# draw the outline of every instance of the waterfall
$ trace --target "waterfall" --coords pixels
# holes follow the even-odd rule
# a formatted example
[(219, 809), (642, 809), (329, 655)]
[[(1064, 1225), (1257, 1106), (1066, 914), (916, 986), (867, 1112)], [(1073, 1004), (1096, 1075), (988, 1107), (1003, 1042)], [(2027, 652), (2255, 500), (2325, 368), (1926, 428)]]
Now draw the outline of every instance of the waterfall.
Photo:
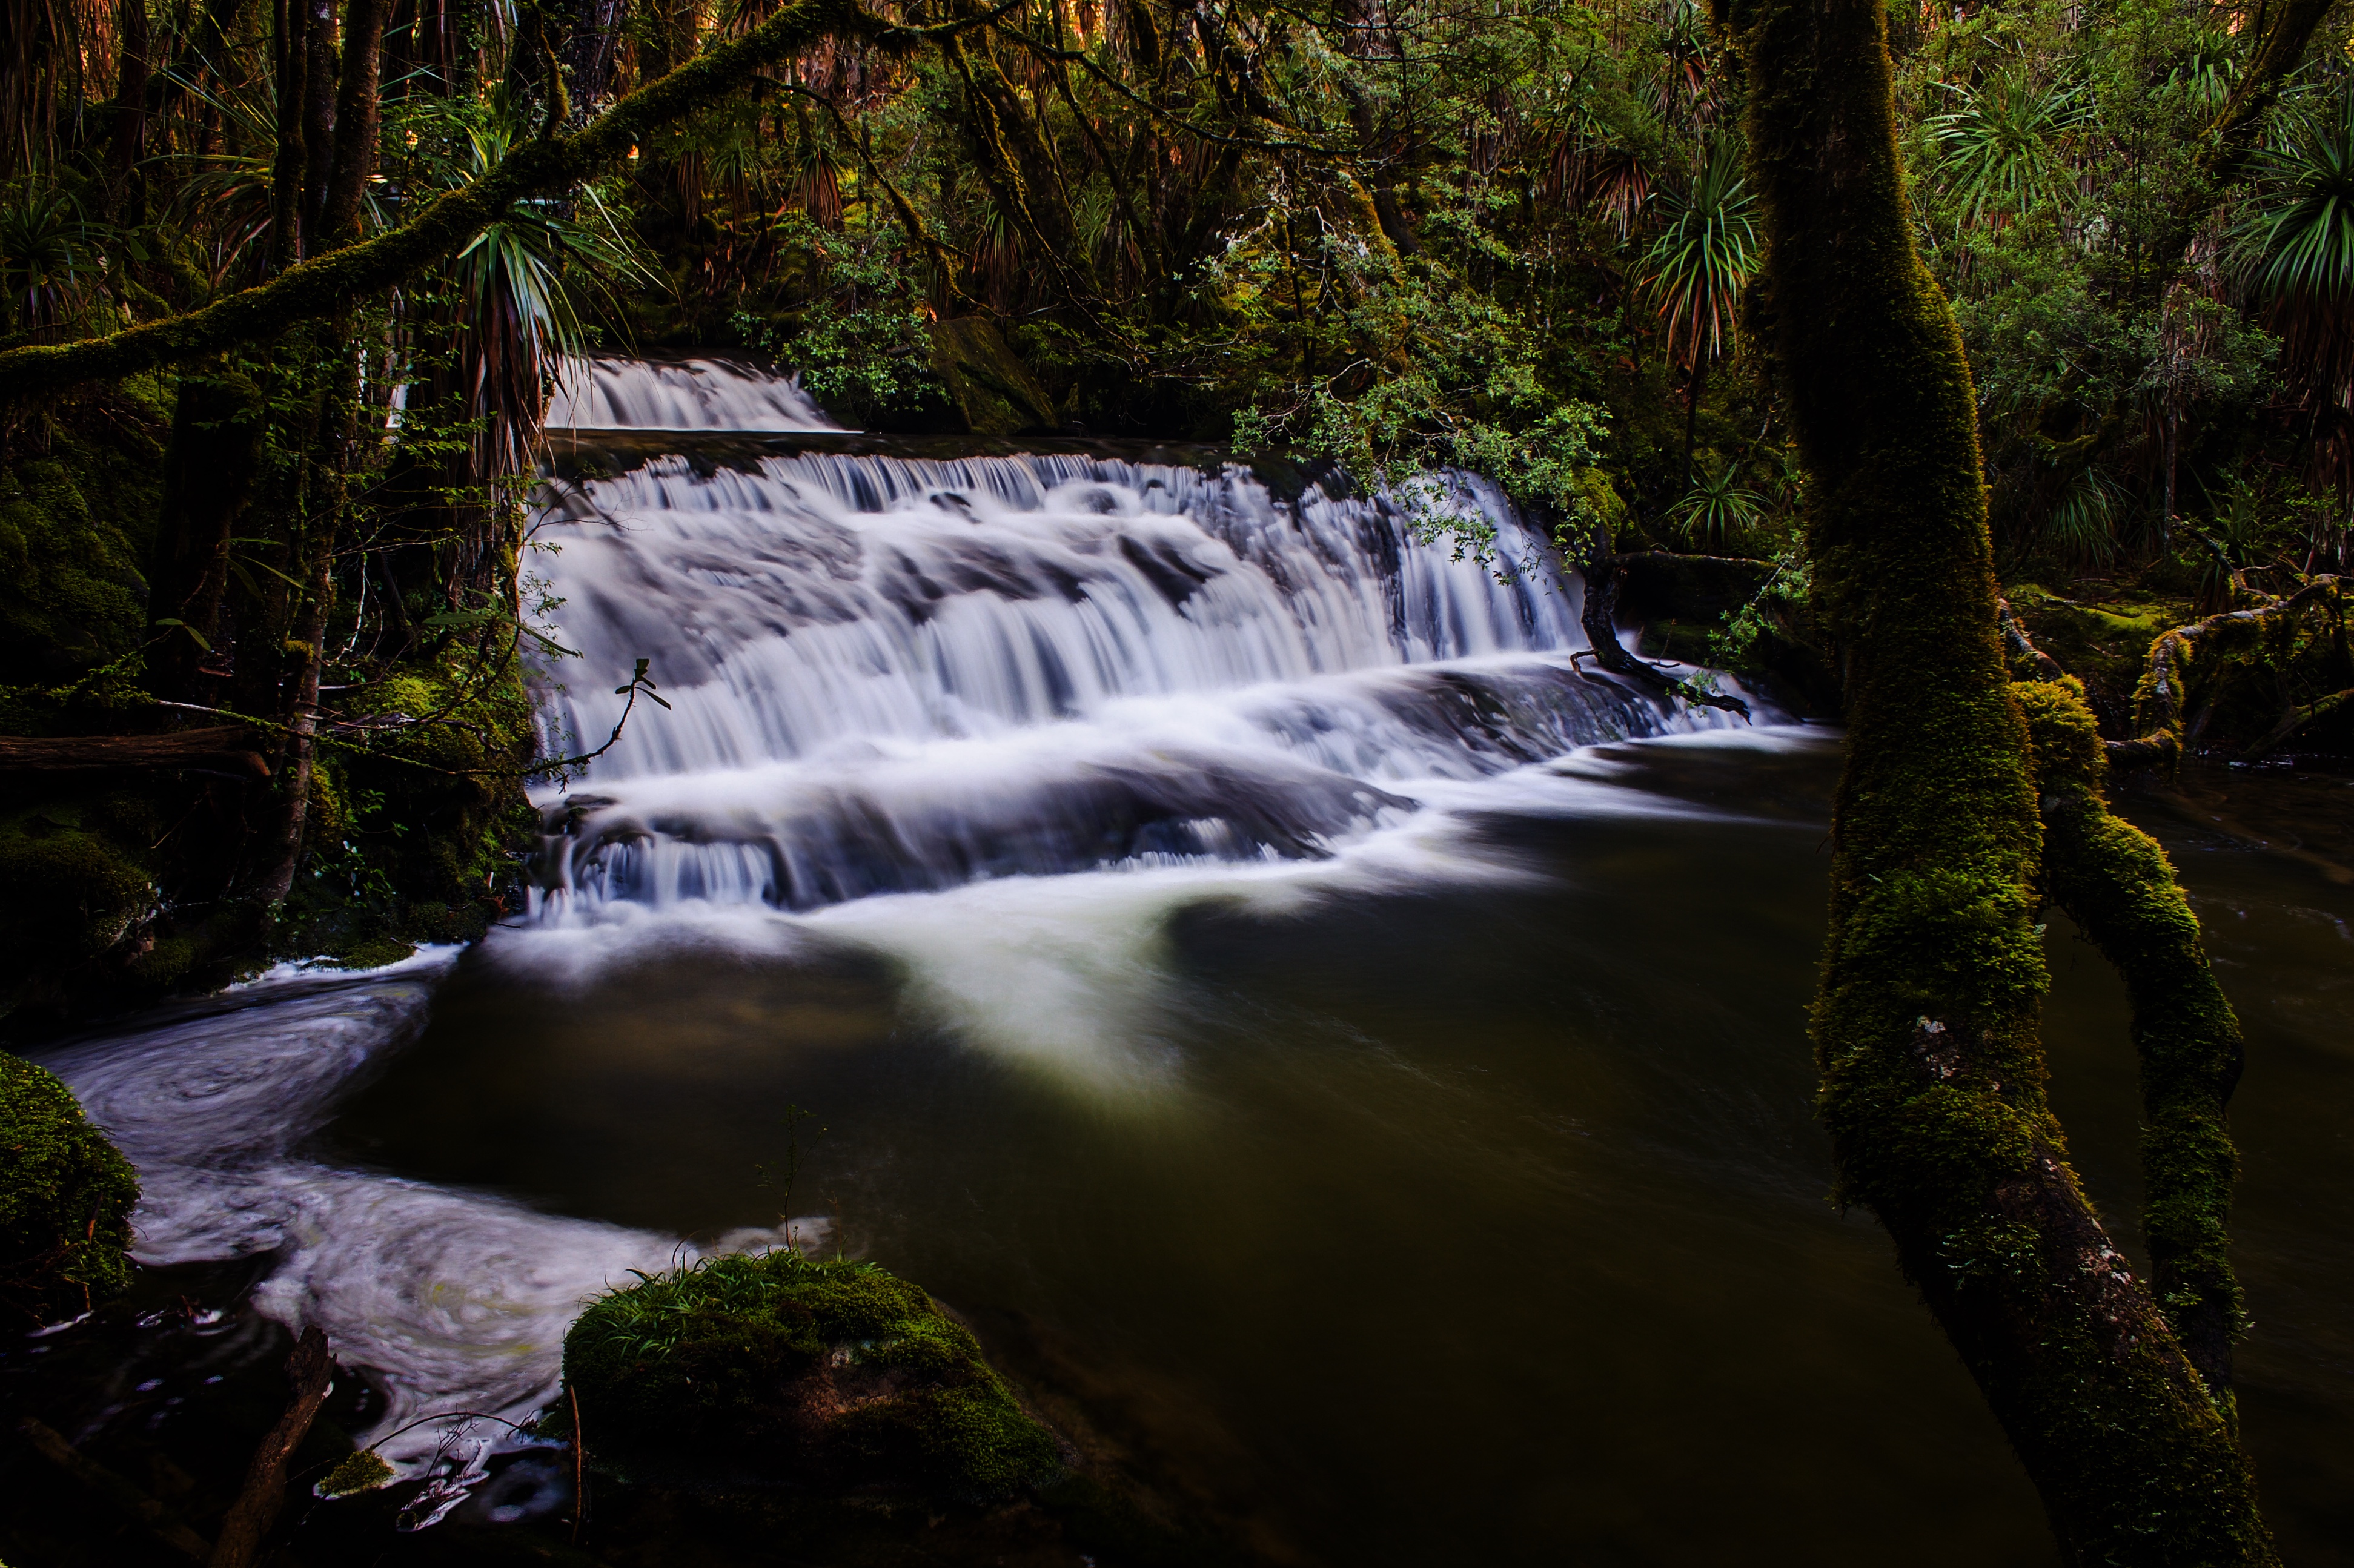
[[(1314, 861), (1416, 811), (1432, 786), (1491, 778), (1598, 742), (1723, 723), (1581, 669), (1577, 585), (1507, 498), (1481, 479), (1450, 475), (1407, 495), (1278, 494), (1240, 464), (1189, 466), (1070, 451), (938, 461), (818, 450), (697, 451), (690, 437), (677, 452), (550, 490), (534, 537), (555, 641), (579, 652), (543, 682), (548, 746), (575, 755), (606, 743), (626, 700), (611, 689), (643, 657), (670, 708), (641, 701), (616, 741), (567, 786), (543, 789), (542, 916), (588, 918), (615, 906), (708, 903), (808, 910), (881, 894), (938, 890), (998, 877), (1204, 862)], [(688, 410), (644, 389), (671, 370), (598, 369), (599, 418), (620, 408), (663, 421)], [(797, 391), (772, 381), (709, 403), (716, 422)], [(1485, 550), (1427, 535), (1448, 518), (1493, 531)]]
[[(535, 676), (553, 756), (601, 747), (622, 715), (615, 686), (644, 657), (670, 708), (641, 702), (610, 750), (536, 794), (544, 835), (533, 917), (499, 930), (470, 963), (522, 987), (607, 979), (674, 944), (780, 959), (849, 946), (895, 960), (904, 1006), (1072, 1091), (1142, 1107), (1182, 1095), (1178, 1062), (1158, 1022), (1178, 984), (1167, 950), (1171, 912), (1212, 898), (1276, 913), (1447, 879), (1528, 877), (1469, 825), (1479, 812), (1674, 812), (1676, 805), (1612, 782), (1609, 759), (1568, 755), (1591, 743), (1724, 724), (1581, 669), (1577, 586), (1505, 497), (1480, 480), (1456, 476), (1405, 495), (1277, 492), (1242, 465), (1149, 461), (1076, 448), (939, 461), (864, 450), (885, 443), (832, 431), (794, 384), (713, 361), (576, 363), (554, 408), (572, 479), (550, 479), (534, 524), (525, 589), (558, 646)], [(151, 1265), (269, 1254), (255, 1308), (292, 1328), (314, 1322), (385, 1398), (369, 1435), (406, 1473), (433, 1478), (415, 1517), (429, 1523), (460, 1503), (556, 1388), (563, 1331), (588, 1297), (674, 1259), (778, 1244), (778, 1229), (737, 1230), (703, 1245), (318, 1160), (311, 1142), (345, 1097), (422, 1029), (448, 950), (361, 978), (277, 973), (240, 993), (46, 1055), (140, 1170), (137, 1256)], [(1447, 516), (1494, 531), (1484, 552), (1421, 536)], [(822, 1237), (828, 1220), (801, 1217), (784, 1228)]]
[(592, 356), (567, 360), (558, 376), (545, 421), (550, 430), (588, 429), (678, 431), (831, 431), (840, 429), (801, 391), (796, 377), (771, 377), (730, 361), (703, 357), (661, 362)]

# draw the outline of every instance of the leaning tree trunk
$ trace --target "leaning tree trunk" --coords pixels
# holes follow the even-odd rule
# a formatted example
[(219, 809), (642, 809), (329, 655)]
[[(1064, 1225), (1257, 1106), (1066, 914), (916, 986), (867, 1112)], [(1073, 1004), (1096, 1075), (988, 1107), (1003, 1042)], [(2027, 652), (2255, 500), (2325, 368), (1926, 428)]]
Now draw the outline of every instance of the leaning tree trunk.
[(1974, 1375), (2040, 1490), (2066, 1560), (2080, 1564), (2274, 1563), (2249, 1468), (2214, 1398), (2148, 1289), (2105, 1233), (2068, 1165), (2062, 1132), (2046, 1100), (2037, 1017), (2047, 978), (2035, 920), (2043, 840), (2024, 723), (2002, 659), (1970, 377), (1950, 311), (1914, 249), (1902, 183), (1881, 0), (1719, 0), (1750, 69), (1749, 160), (1767, 218), (1764, 310), (1809, 482), (1808, 544), (1823, 609), (1845, 656), (1849, 754), (1835, 807), (1830, 931), (1814, 1019), (1821, 1095), (1844, 1200), (1871, 1206), (1894, 1240), (1901, 1263)]

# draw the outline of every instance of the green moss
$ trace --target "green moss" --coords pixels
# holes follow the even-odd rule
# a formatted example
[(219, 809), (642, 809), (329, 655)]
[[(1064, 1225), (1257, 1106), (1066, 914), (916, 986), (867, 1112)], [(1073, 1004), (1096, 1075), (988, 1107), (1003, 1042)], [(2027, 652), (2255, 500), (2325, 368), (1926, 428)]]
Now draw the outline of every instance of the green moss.
[(968, 1499), (1005, 1495), (1058, 1474), (1057, 1447), (983, 1360), (976, 1341), (918, 1287), (872, 1265), (818, 1261), (783, 1251), (708, 1259), (598, 1299), (566, 1338), (565, 1372), (591, 1453), (607, 1458), (655, 1457), (770, 1470), (836, 1489), (884, 1486)]
[(966, 317), (932, 323), (930, 368), (946, 389), (968, 432), (991, 437), (1056, 429), (1060, 422), (1054, 402), (991, 322), (982, 317)]
[(0, 821), (0, 885), (10, 890), (0, 921), (0, 952), (6, 955), (0, 979), (17, 981), (76, 966), (112, 947), (155, 901), (148, 868), (129, 845), (102, 828), (111, 825), (105, 811), (69, 798), (19, 810)]
[(65, 683), (139, 646), (145, 628), (147, 587), (142, 573), (160, 502), (160, 444), (129, 419), (110, 427), (113, 440), (86, 440), (69, 428), (54, 431), (46, 454), (19, 459), (0, 469), (0, 658), (5, 658), (12, 685), (47, 685)]
[(2038, 646), (2084, 682), (2084, 696), (2110, 738), (2129, 738), (2134, 693), (2146, 670), (2151, 643), (2165, 631), (2197, 619), (2193, 602), (2186, 599), (2129, 595), (2099, 606), (2070, 599), (2032, 584), (2009, 586), (2005, 596)]
[(2031, 682), (2015, 684), (2013, 694), (2028, 724), (2031, 757), (2040, 795), (2048, 796), (2056, 789), (2097, 789), (2108, 768), (2095, 717), (2086, 703), (2084, 683), (2073, 675), (2057, 682)]
[(2234, 1415), (2230, 1346), (2245, 1326), (2244, 1304), (2230, 1261), (2226, 1228), (2237, 1163), (2223, 1113), (2243, 1065), (2242, 1032), (2204, 952), (2200, 927), (2162, 848), (2146, 833), (2111, 814), (2101, 787), (2105, 770), (2080, 683), (2069, 679), (2015, 687), (2031, 726), (2047, 827), (2045, 874), (2049, 892), (2116, 969), (2126, 982), (2142, 1079), (2145, 1229), (2154, 1265), (2156, 1290), (2171, 1326), (2227, 1421)]
[(326, 1499), (345, 1498), (384, 1488), (398, 1479), (398, 1472), (372, 1448), (360, 1448), (355, 1450), (313, 1485), (314, 1495)]
[[(2045, 1098), (2037, 1017), (2045, 980), (2035, 921), (2045, 843), (2026, 705), (2014, 699), (1999, 635), (1972, 378), (1948, 305), (1917, 254), (1897, 147), (1883, 8), (1794, 0), (1723, 0), (1717, 9), (1746, 64), (1748, 167), (1766, 217), (1766, 278), (1755, 315), (1771, 340), (1808, 478), (1808, 546), (1820, 612), (1845, 675), (1848, 758), (1835, 810), (1830, 929), (1814, 1022), (1827, 1125), (1847, 1196), (1870, 1203), (2040, 1489), (2068, 1562), (2126, 1564), (2274, 1563), (2248, 1465), (2155, 1303), (2109, 1241), (2071, 1169)], [(2055, 759), (2081, 751), (2073, 720), (2046, 725)], [(2001, 1266), (1954, 1266), (1999, 1248)]]
[(66, 1086), (44, 1069), (12, 1054), (0, 1054), (0, 1307), (43, 1322), (79, 1313), (123, 1291), (129, 1285), (130, 1211), (139, 1196), (137, 1180), (128, 1162), (87, 1120)]

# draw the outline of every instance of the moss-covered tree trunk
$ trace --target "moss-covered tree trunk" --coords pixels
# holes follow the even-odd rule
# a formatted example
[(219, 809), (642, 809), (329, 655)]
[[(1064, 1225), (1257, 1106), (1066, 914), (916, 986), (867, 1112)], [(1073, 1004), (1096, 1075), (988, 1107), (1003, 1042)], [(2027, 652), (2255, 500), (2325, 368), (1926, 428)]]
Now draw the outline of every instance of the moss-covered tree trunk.
[(1976, 1378), (2041, 1491), (2064, 1556), (2073, 1563), (2269, 1563), (2275, 1560), (2256, 1509), (2253, 1477), (2221, 1410), (2147, 1287), (2114, 1245), (2079, 1187), (2046, 1097), (2037, 1019), (2046, 978), (2036, 917), (2043, 838), (2025, 726), (2002, 660), (1970, 376), (1948, 307), (1914, 249), (1900, 167), (1880, 0), (1718, 0), (1750, 70), (1749, 162), (1767, 217), (1764, 314), (1810, 483), (1808, 528), (1822, 609), (1845, 658), (1849, 757), (1835, 807), (1830, 931), (1815, 1017), (1822, 1101), (1845, 1200), (1872, 1207), (1895, 1241), (1900, 1261)]

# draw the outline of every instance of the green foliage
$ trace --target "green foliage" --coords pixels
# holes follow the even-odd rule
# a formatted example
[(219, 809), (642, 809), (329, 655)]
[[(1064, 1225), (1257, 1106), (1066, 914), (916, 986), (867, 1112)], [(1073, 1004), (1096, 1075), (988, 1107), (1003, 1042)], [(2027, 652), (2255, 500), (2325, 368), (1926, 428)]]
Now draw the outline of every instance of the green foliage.
[(2093, 117), (2080, 84), (2062, 79), (2039, 83), (2024, 65), (2002, 68), (1980, 86), (1939, 82), (1961, 105), (1925, 122), (1940, 151), (1938, 167), (1949, 199), (1969, 224), (2010, 217), (2048, 196), (2064, 167), (2064, 143)]
[(1669, 192), (1660, 202), (1668, 220), (1643, 260), (1644, 289), (1665, 323), (1670, 353), (1686, 366), (1719, 356), (1733, 326), (1740, 294), (1759, 265), (1759, 245), (1738, 143), (1727, 136), (1713, 143), (1688, 189)]
[[(521, 201), (473, 235), (445, 265), (447, 289), (435, 302), (435, 324), (452, 334), (457, 382), (469, 393), (463, 417), (475, 423), (476, 468), (487, 476), (527, 471), (535, 447), (546, 390), (565, 357), (585, 353), (591, 336), (581, 316), (584, 305), (610, 302), (610, 289), (650, 281), (650, 274), (594, 183), (567, 199), (536, 198)], [(404, 100), (391, 119), (404, 138), (417, 137), (404, 163), (414, 180), (428, 188), (453, 189), (478, 181), (531, 138), (530, 104), (503, 90), (481, 98), (423, 96)]]
[(894, 419), (917, 419), (944, 397), (931, 366), (931, 340), (927, 327), (935, 315), (920, 276), (899, 261), (910, 242), (895, 224), (861, 236), (832, 231), (803, 212), (784, 214), (769, 231), (770, 241), (797, 250), (811, 301), (799, 312), (768, 319), (738, 307), (731, 318), (731, 328), (745, 344), (795, 369), (810, 394), (839, 418), (854, 425)]
[(2058, 0), (1938, 19), (1933, 39), (1903, 59), (1899, 80), (1921, 244), (1954, 307), (1975, 374), (1998, 558), (2007, 575), (2035, 576), (2051, 569), (2157, 569), (2172, 579), (2199, 571), (2201, 497), (2243, 484), (2264, 498), (2266, 530), (2283, 559), (2302, 561), (2335, 539), (2289, 505), (2286, 476), (2306, 456), (2265, 411), (2283, 386), (2273, 333), (2295, 333), (2279, 309), (2240, 300), (2269, 263), (2266, 238), (2327, 171), (2287, 172), (2327, 143), (2326, 133), (2300, 139), (2288, 128), (2327, 122), (2347, 62), (2318, 50), (2312, 89), (2290, 96), (2245, 200), (2215, 189), (2201, 160), (2202, 132), (2239, 72), (2254, 31), (2225, 32), (2211, 15), (2152, 0), (2119, 0), (2093, 27)]
[(4, 289), (14, 318), (11, 326), (27, 329), (54, 325), (74, 313), (103, 274), (102, 228), (90, 222), (74, 194), (39, 173), (13, 179), (0, 194), (0, 289)]
[(1742, 485), (1739, 465), (1725, 461), (1712, 471), (1704, 467), (1696, 476), (1693, 487), (1669, 513), (1668, 523), (1687, 540), (1703, 548), (1720, 549), (1746, 537), (1766, 514), (1766, 498)]
[(799, 1479), (839, 1486), (890, 1485), (952, 1498), (994, 1498), (1052, 1479), (1061, 1469), (1054, 1439), (1025, 1414), (1002, 1380), (987, 1366), (974, 1340), (919, 1288), (871, 1264), (816, 1260), (784, 1250), (706, 1258), (593, 1301), (566, 1336), (565, 1373), (593, 1453), (642, 1459), (660, 1453), (690, 1462), (716, 1457), (731, 1466), (783, 1466)]
[(1751, 599), (1725, 618), (1723, 627), (1709, 633), (1710, 662), (1744, 674), (1764, 669), (1763, 645), (1776, 638), (1787, 636), (1788, 624), (1808, 606), (1811, 594), (1811, 573), (1799, 549), (1791, 545), (1776, 558), (1774, 571)]
[(138, 1198), (137, 1177), (120, 1153), (88, 1122), (69, 1092), (52, 1074), (11, 1054), (0, 1053), (0, 1307), (22, 1321), (46, 1322), (85, 1311), (129, 1287), (130, 1211)]
[(2354, 298), (2354, 88), (2332, 94), (2318, 104), (2292, 102), (2292, 114), (2260, 154), (2253, 197), (2243, 217), (2240, 234), (2253, 283), (2269, 300), (2306, 297), (2343, 302)]

